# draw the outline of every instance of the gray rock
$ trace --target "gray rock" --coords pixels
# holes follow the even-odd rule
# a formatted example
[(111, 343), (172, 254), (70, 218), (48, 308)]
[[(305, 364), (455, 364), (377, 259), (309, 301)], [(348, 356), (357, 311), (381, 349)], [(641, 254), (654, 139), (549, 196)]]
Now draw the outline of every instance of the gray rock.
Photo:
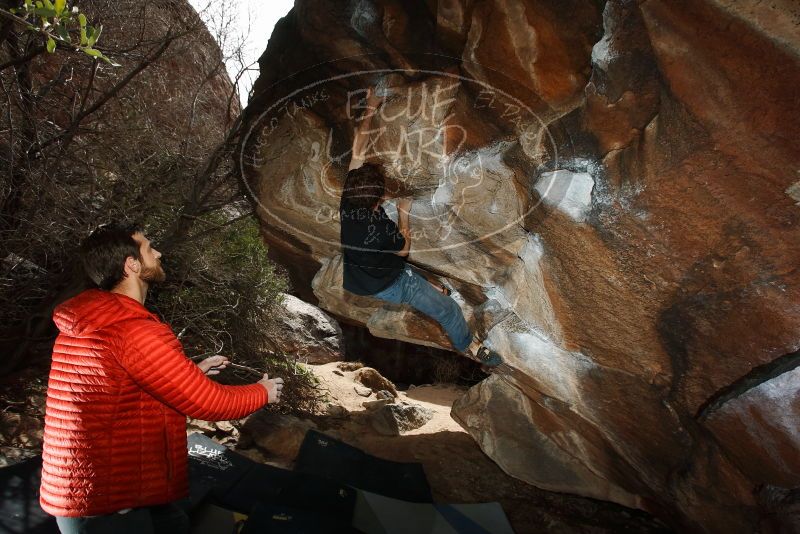
[(393, 402), (394, 399), (379, 399), (377, 400), (371, 400), (362, 402), (362, 406), (363, 406), (369, 411), (373, 411)]
[(270, 349), (289, 355), (304, 363), (317, 364), (328, 363), (342, 359), (344, 344), (343, 334), (339, 325), (334, 319), (319, 308), (289, 294), (282, 294), (283, 300), (280, 308), (276, 313), (278, 317), (278, 334), (270, 339)]
[[(633, 507), (637, 498), (615, 484), (615, 480), (605, 478), (588, 467), (609, 453), (605, 450), (584, 446), (583, 437), (569, 434), (572, 414), (569, 409), (553, 404), (552, 413), (545, 404), (547, 400), (535, 401), (501, 378), (493, 375), (474, 386), (453, 404), (451, 416), (470, 433), (480, 446), (504, 471), (516, 473), (521, 479), (550, 491), (566, 492), (568, 488), (574, 488), (581, 494), (624, 503)], [(542, 412), (548, 415), (548, 425), (531, 425), (530, 420), (538, 420)], [(543, 460), (539, 462), (524, 461), (527, 456), (534, 456)]]
[(372, 412), (370, 416), (370, 424), (375, 431), (382, 435), (391, 436), (399, 436), (402, 432), (413, 430), (421, 427), (427, 423), (433, 416), (433, 410), (415, 404), (404, 402), (397, 404), (386, 404)]
[(359, 395), (363, 397), (368, 397), (372, 394), (372, 390), (370, 388), (363, 386), (356, 385), (354, 388), (355, 392)]
[[(800, 478), (800, 435), (797, 412), (790, 409), (793, 398), (795, 406), (800, 405), (800, 368), (795, 368), (750, 388), (720, 405), (710, 407), (704, 424), (717, 438), (721, 446), (751, 479), (773, 486), (790, 488), (796, 486)], [(770, 446), (763, 446), (766, 441)]]

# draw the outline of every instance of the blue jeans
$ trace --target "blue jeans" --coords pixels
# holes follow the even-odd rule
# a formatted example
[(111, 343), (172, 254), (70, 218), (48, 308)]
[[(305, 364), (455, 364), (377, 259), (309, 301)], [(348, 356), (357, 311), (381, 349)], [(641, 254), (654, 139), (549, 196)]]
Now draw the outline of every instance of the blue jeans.
[(61, 534), (188, 534), (190, 526), (189, 516), (175, 503), (167, 503), (167, 504), (138, 508), (122, 514), (112, 513), (96, 516), (74, 517), (55, 517)]
[(396, 304), (405, 303), (436, 320), (442, 326), (456, 350), (463, 351), (470, 345), (473, 336), (459, 306), (455, 300), (441, 293), (426, 279), (406, 264), (403, 272), (390, 286), (371, 296)]

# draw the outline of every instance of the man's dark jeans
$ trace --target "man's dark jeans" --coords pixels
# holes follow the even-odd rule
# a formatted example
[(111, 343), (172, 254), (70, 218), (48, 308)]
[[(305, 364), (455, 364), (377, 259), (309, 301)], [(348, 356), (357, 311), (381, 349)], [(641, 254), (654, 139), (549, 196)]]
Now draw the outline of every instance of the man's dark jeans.
[(57, 517), (56, 520), (61, 534), (189, 534), (189, 519), (185, 512), (173, 502), (165, 504), (134, 509), (126, 513), (114, 513), (96, 516), (80, 517)]
[(446, 332), (454, 348), (459, 351), (464, 351), (471, 343), (473, 336), (458, 304), (452, 297), (446, 296), (433, 287), (429, 281), (411, 268), (410, 264), (406, 263), (404, 270), (391, 285), (371, 296), (397, 304), (405, 303), (438, 321)]

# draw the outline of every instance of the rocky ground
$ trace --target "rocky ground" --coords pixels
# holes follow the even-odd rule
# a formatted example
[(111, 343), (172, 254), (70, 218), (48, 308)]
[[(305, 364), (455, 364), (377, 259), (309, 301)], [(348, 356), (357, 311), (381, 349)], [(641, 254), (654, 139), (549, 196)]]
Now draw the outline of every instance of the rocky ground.
[[(401, 390), (373, 369), (354, 362), (333, 362), (309, 367), (319, 379), (321, 388), (327, 393), (325, 414), (303, 418), (261, 410), (247, 419), (212, 423), (196, 420), (189, 420), (188, 432), (200, 431), (258, 461), (290, 469), (307, 429), (314, 428), (380, 457), (396, 461), (422, 463), (437, 502), (459, 503), (500, 502), (518, 534), (539, 532), (560, 533), (665, 532), (664, 526), (642, 513), (605, 502), (541, 490), (507, 475), (483, 453), (475, 442), (450, 416), (451, 405), (466, 391), (466, 387), (446, 384), (424, 384)], [(41, 452), (41, 437), (46, 379), (33, 371), (4, 388), (0, 399), (4, 408), (0, 415), (0, 467)]]
[(377, 456), (396, 461), (422, 463), (437, 502), (460, 503), (500, 501), (516, 533), (539, 533), (664, 532), (665, 527), (644, 514), (605, 502), (540, 490), (506, 474), (482, 452), (474, 440), (450, 416), (451, 405), (466, 391), (466, 387), (443, 384), (410, 385), (406, 390), (396, 390), (393, 385), (374, 370), (353, 362), (335, 362), (311, 367), (328, 395), (327, 414), (304, 419), (261, 411), (243, 423), (238, 445), (240, 452), (260, 461), (290, 468), (307, 429), (314, 428)]

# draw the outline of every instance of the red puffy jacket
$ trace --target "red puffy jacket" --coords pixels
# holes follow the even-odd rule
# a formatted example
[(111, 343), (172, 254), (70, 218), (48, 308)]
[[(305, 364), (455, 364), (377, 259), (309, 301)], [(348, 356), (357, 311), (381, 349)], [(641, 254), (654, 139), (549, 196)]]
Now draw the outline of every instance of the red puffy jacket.
[(180, 343), (169, 327), (137, 301), (127, 296), (97, 289), (90, 289), (57, 306), (53, 318), (60, 331), (54, 346), (46, 403), (40, 503), (44, 510), (53, 515), (70, 517), (105, 514), (124, 509), (169, 502), (188, 495), (186, 415), (203, 420), (224, 420), (243, 417), (267, 403), (267, 391), (262, 385), (226, 386), (210, 380), (183, 352)]

